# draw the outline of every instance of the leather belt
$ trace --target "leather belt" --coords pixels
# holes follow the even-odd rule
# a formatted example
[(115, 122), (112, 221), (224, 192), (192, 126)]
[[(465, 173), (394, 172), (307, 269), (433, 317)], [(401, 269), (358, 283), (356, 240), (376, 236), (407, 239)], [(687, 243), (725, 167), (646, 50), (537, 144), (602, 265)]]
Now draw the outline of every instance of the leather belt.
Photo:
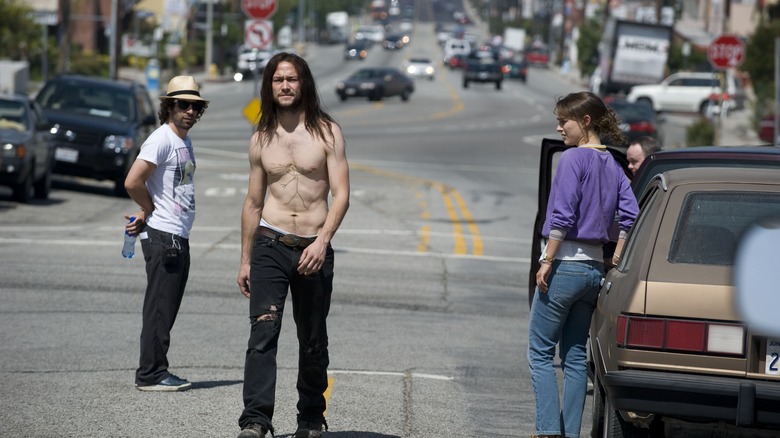
[(269, 228), (262, 226), (258, 226), (255, 234), (271, 238), (289, 247), (293, 248), (304, 249), (314, 242), (316, 238), (308, 238), (299, 236), (292, 234), (285, 234), (277, 232)]

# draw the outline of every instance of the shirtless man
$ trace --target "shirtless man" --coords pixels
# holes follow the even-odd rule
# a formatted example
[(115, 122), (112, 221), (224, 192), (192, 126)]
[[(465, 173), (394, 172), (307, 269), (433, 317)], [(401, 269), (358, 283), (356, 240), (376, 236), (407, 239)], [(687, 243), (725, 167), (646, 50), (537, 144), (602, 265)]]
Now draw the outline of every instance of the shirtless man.
[[(251, 329), (246, 356), (243, 395), (245, 408), (239, 419), (240, 438), (261, 438), (274, 431), (272, 424), (275, 402), (276, 356), (285, 302), (289, 287), (299, 342), (299, 367), (297, 385), (299, 395), (296, 438), (319, 438), (326, 426), (324, 415), (326, 402), (323, 394), (327, 388), (328, 344), (326, 321), (331, 299), (334, 257), (330, 242), (348, 210), (350, 187), (344, 140), (339, 125), (321, 107), (313, 76), (306, 62), (299, 55), (280, 53), (271, 58), (266, 66), (261, 85), (261, 117), (249, 146), (250, 175), (248, 192), (242, 211), (242, 242), (241, 259), (237, 281), (242, 294), (249, 298)], [(328, 205), (329, 191), (333, 205)]]

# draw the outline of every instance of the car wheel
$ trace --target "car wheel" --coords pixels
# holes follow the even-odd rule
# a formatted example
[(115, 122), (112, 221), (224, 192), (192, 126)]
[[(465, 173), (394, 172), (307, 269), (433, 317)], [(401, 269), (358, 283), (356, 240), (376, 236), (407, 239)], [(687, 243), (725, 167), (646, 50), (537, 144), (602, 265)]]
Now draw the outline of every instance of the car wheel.
[(468, 81), (464, 80), (463, 83), (463, 88), (468, 88), (468, 83), (469, 85)]
[(502, 85), (502, 82), (501, 81), (497, 81), (495, 84), (495, 88), (496, 90), (500, 90)]
[(40, 199), (48, 199), (50, 193), (52, 182), (52, 170), (50, 166), (41, 178), (41, 179), (36, 182), (34, 186), (34, 194), (35, 198)]
[(12, 186), (12, 196), (15, 201), (22, 203), (27, 203), (31, 199), (31, 195), (33, 187), (33, 171), (31, 170), (27, 174), (22, 181)]
[(340, 92), (339, 97), (342, 102), (347, 100), (347, 95), (345, 93), (341, 93)]
[(649, 438), (649, 431), (646, 429), (642, 429), (634, 426), (627, 422), (622, 418), (617, 410), (613, 409), (612, 405), (608, 398), (609, 397), (604, 397), (604, 415), (603, 438)]
[(410, 94), (409, 90), (406, 90), (406, 89), (402, 91), (401, 96), (400, 96), (402, 101), (408, 101), (410, 96)]

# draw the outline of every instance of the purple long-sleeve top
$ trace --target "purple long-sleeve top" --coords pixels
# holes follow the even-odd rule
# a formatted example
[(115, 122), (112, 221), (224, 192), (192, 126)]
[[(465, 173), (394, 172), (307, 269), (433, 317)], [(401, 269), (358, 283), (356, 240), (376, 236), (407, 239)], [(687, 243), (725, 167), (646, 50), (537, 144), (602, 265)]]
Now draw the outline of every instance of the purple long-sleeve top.
[(620, 231), (628, 231), (633, 224), (639, 209), (628, 179), (623, 170), (607, 150), (590, 147), (576, 147), (566, 150), (561, 154), (549, 197), (543, 234), (549, 237), (551, 229), (564, 231), (566, 240), (575, 240), (605, 243), (609, 241), (609, 230), (615, 220), (616, 213)]

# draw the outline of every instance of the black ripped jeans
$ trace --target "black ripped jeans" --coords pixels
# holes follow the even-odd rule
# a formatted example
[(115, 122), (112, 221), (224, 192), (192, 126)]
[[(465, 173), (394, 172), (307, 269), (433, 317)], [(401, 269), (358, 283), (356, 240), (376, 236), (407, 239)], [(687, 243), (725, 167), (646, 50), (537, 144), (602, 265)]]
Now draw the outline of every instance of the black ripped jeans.
[(299, 274), (296, 269), (303, 249), (289, 247), (269, 237), (257, 235), (253, 242), (250, 277), (250, 312), (251, 330), (246, 354), (243, 396), (245, 407), (239, 419), (239, 427), (257, 422), (273, 432), (272, 421), (274, 410), (277, 367), (276, 358), (285, 302), (289, 288), (291, 294), (294, 320), (296, 324), (299, 347), (299, 357), (297, 387), (299, 398), (297, 406), (299, 421), (323, 422), (326, 402), (323, 394), (327, 388), (328, 342), (326, 321), (331, 301), (334, 257), (332, 247), (328, 247), (324, 264), (319, 272), (306, 276)]

